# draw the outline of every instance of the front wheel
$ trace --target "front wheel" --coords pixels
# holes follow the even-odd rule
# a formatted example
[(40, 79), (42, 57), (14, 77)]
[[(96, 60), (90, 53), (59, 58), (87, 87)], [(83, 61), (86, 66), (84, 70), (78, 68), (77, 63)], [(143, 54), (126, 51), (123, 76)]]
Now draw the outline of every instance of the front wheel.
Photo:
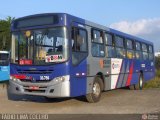
[(96, 77), (93, 84), (92, 89), (92, 93), (87, 94), (86, 97), (87, 101), (91, 103), (94, 103), (99, 101), (101, 97), (101, 93), (103, 88), (103, 84), (102, 80), (98, 77)]

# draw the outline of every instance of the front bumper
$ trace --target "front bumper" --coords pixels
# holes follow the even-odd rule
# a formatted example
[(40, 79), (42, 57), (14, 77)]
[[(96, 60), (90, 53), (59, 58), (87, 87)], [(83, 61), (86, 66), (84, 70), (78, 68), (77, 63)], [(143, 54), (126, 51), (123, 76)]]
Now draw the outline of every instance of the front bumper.
[[(70, 81), (66, 81), (56, 84), (51, 84), (51, 82), (43, 83), (39, 83), (23, 82), (15, 82), (12, 80), (10, 80), (9, 83), (9, 91), (14, 94), (23, 95), (29, 95), (44, 96), (52, 98), (65, 97), (70, 97)], [(37, 89), (32, 89), (35, 88)]]

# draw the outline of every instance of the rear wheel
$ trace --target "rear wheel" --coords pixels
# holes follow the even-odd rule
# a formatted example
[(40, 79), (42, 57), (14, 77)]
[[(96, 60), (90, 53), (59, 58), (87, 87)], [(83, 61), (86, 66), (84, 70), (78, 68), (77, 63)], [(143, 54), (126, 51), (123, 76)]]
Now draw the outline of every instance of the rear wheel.
[(135, 85), (135, 89), (138, 90), (142, 90), (143, 88), (143, 75), (141, 74), (140, 73), (139, 80), (138, 84)]
[(92, 93), (87, 94), (86, 97), (87, 101), (91, 103), (94, 103), (99, 101), (101, 97), (101, 93), (103, 89), (103, 83), (101, 78), (97, 77), (96, 77), (93, 84), (92, 89)]

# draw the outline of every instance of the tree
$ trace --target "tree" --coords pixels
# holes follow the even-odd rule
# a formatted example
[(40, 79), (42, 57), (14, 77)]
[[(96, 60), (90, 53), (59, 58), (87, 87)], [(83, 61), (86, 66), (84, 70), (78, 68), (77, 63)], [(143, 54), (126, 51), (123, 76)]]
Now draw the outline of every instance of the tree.
[(160, 70), (160, 57), (155, 57), (155, 66), (157, 70)]
[(11, 38), (11, 34), (10, 29), (12, 20), (13, 20), (15, 19), (9, 16), (4, 20), (0, 20), (0, 50), (10, 50)]

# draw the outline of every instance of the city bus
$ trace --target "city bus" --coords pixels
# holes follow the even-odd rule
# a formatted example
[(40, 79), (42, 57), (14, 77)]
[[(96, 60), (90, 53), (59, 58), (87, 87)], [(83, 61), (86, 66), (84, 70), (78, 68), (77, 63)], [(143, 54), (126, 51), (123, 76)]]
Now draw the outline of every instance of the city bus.
[(9, 60), (9, 52), (7, 51), (0, 51), (0, 82), (2, 82), (6, 81), (10, 79), (10, 73)]
[(11, 65), (10, 88), (13, 93), (23, 95), (43, 96), (47, 98), (56, 98), (69, 97), (86, 96), (87, 101), (92, 103), (97, 102), (100, 100), (102, 92), (123, 87), (129, 87), (137, 90), (142, 89), (145, 82), (154, 78), (155, 74), (154, 57), (154, 47), (152, 42), (103, 26), (86, 20), (81, 18), (64, 13), (45, 13), (43, 14), (39, 14), (22, 17), (14, 20), (11, 25), (12, 37), (11, 60)]

